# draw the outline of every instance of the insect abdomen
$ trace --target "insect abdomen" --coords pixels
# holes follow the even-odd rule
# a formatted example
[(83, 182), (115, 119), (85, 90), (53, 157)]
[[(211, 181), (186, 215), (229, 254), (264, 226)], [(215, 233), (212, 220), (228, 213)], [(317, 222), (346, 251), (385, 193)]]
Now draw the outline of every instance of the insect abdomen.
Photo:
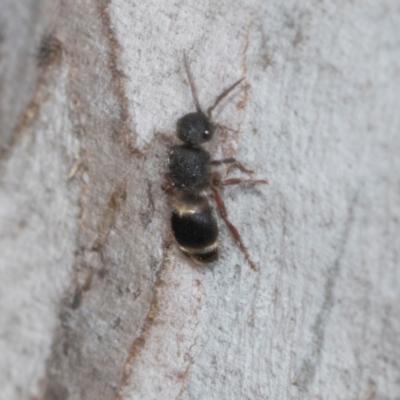
[(208, 203), (207, 199), (202, 196), (187, 196), (177, 200), (174, 205), (171, 218), (171, 225), (174, 236), (181, 249), (191, 258), (195, 261), (202, 264), (214, 262), (218, 257), (218, 235), (219, 231), (218, 224), (215, 213)]

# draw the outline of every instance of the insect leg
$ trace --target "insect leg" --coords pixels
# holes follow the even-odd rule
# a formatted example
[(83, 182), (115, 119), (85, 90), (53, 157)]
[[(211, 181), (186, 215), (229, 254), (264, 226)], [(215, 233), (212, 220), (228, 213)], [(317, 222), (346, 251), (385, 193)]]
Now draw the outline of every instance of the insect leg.
[(172, 182), (168, 174), (165, 174), (164, 177), (164, 181), (161, 186), (161, 188), (163, 191), (165, 193), (169, 195), (173, 193), (175, 191), (175, 187)]
[(236, 243), (244, 255), (249, 264), (252, 269), (256, 271), (257, 267), (251, 258), (247, 248), (246, 248), (238, 231), (235, 226), (231, 223), (227, 217), (227, 214), (225, 205), (221, 195), (218, 190), (215, 186), (211, 186), (212, 194), (213, 192), (213, 197), (217, 206), (218, 211), (221, 217), (224, 221), (227, 227), (231, 233)]
[(246, 179), (236, 178), (233, 178), (222, 181), (220, 181), (219, 184), (221, 186), (227, 186), (241, 184), (268, 184), (268, 181), (266, 180), (260, 180)]
[(252, 174), (254, 171), (245, 167), (242, 163), (235, 159), (236, 158), (230, 157), (232, 158), (227, 158), (219, 160), (215, 160), (211, 161), (211, 165), (215, 165), (217, 166), (223, 164), (230, 164), (228, 172), (233, 167), (235, 167), (248, 174)]

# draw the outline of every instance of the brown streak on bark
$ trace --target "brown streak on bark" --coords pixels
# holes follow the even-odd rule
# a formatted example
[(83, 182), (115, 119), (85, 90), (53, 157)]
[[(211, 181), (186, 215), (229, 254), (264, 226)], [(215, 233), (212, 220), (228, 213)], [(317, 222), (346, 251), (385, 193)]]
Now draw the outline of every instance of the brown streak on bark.
[[(165, 261), (157, 272), (154, 287), (154, 294), (151, 301), (149, 309), (142, 326), (142, 329), (139, 336), (134, 340), (131, 346), (126, 360), (123, 366), (122, 376), (118, 386), (116, 400), (122, 400), (123, 392), (124, 388), (128, 385), (131, 372), (131, 366), (135, 358), (146, 343), (146, 340), (153, 325), (154, 320), (159, 310), (158, 295), (158, 291), (164, 283), (162, 278), (162, 274), (166, 266)], [(165, 257), (163, 257), (164, 261)]]
[(108, 10), (108, 4), (101, 8), (101, 19), (105, 33), (105, 38), (107, 39), (109, 48), (108, 55), (109, 56), (108, 65), (115, 88), (116, 94), (120, 108), (120, 113), (122, 124), (118, 134), (122, 136), (124, 143), (131, 153), (135, 153), (139, 150), (135, 149), (134, 137), (133, 133), (129, 127), (130, 120), (129, 111), (129, 101), (125, 93), (124, 80), (126, 76), (118, 66), (118, 61), (121, 51), (121, 47), (117, 39), (116, 34), (112, 26), (111, 19)]
[(42, 42), (36, 56), (38, 62), (38, 66), (41, 70), (35, 88), (33, 97), (20, 115), (17, 123), (13, 131), (7, 144), (2, 148), (0, 148), (0, 160), (4, 160), (9, 158), (15, 146), (18, 142), (27, 128), (31, 125), (38, 115), (40, 106), (44, 98), (47, 81), (48, 73), (53, 65), (60, 64), (63, 47), (61, 41), (52, 35), (46, 35), (42, 40)]
[(111, 194), (107, 202), (107, 205), (104, 211), (97, 229), (98, 235), (96, 240), (91, 250), (98, 250), (101, 254), (101, 250), (105, 243), (109, 234), (115, 223), (117, 215), (126, 199), (127, 192), (126, 194), (127, 185), (125, 181), (117, 185)]
[[(199, 335), (195, 336), (195, 337), (186, 354), (189, 360), (189, 362), (185, 370), (181, 375), (181, 380), (182, 378), (183, 383), (179, 392), (175, 400), (177, 400), (181, 399), (184, 392), (187, 387), (187, 377), (192, 366), (194, 362), (194, 360), (192, 356), (191, 355), (192, 350), (197, 344), (197, 342)], [(198, 303), (198, 308), (195, 309), (195, 311), (194, 315), (196, 316), (197, 320), (194, 330), (194, 333), (200, 323), (200, 321), (198, 316), (198, 312), (200, 308), (201, 304), (201, 297), (200, 295), (197, 299)], [(198, 282), (198, 286), (202, 286), (200, 282)]]

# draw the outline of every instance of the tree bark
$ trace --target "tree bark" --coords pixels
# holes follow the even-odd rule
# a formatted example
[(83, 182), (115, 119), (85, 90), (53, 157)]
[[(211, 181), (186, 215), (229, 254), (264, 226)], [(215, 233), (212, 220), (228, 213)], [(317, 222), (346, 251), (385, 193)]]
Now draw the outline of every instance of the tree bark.
[[(400, 399), (400, 1), (261, 1), (108, 1), (0, 0), (0, 335), (0, 399), (362, 399)], [(258, 269), (254, 272), (222, 222), (220, 237), (221, 259), (211, 267), (196, 267), (177, 249), (170, 230), (167, 198), (162, 188), (170, 144), (176, 143), (175, 120), (194, 109), (182, 58), (186, 52), (202, 107), (208, 107), (222, 90), (243, 76), (246, 82), (217, 108), (214, 119), (224, 127), (207, 148), (215, 159), (234, 156), (254, 171), (253, 178), (268, 179), (268, 185), (226, 187), (223, 191), (229, 217), (238, 229)], [(231, 176), (242, 176), (240, 170), (231, 170)]]

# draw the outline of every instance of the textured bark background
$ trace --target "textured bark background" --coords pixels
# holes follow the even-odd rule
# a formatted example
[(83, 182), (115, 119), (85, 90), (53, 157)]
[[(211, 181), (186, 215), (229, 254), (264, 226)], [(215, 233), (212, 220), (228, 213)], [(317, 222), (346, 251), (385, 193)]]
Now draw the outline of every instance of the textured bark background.
[[(193, 0), (103, 1), (0, 0), (0, 399), (400, 399), (400, 1), (227, 0), (198, 2)], [(216, 119), (235, 130), (218, 136), (209, 147), (214, 158), (235, 156), (256, 171), (255, 176), (269, 180), (269, 186), (224, 189), (228, 210), (259, 268), (253, 272), (223, 225), (221, 235), (221, 260), (211, 268), (197, 268), (183, 257), (171, 240), (166, 199), (161, 190), (168, 146), (173, 141), (176, 118), (194, 109), (182, 62), (183, 51), (188, 54), (202, 104), (207, 107), (222, 89), (244, 75), (248, 85), (219, 107)]]

